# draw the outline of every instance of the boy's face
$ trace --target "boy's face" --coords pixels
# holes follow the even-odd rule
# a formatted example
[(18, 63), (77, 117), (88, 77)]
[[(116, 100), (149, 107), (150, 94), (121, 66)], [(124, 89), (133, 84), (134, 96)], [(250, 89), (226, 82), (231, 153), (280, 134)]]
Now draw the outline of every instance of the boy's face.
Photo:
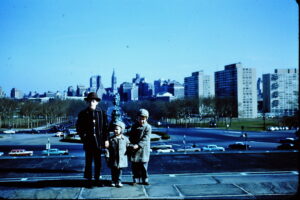
[(118, 126), (116, 126), (115, 125), (114, 130), (115, 135), (120, 135), (122, 131), (122, 128)]
[(143, 116), (138, 116), (138, 121), (140, 125), (144, 125), (147, 121), (147, 117)]

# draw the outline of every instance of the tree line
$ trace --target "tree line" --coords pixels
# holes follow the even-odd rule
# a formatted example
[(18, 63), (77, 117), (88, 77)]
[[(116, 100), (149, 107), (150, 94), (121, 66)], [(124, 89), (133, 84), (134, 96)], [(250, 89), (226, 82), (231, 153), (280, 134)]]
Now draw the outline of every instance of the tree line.
[[(232, 119), (238, 116), (237, 109), (237, 102), (232, 98), (224, 98), (209, 97), (205, 98), (187, 98), (174, 100), (170, 102), (162, 101), (153, 101), (149, 100), (139, 101), (121, 102), (120, 106), (126, 115), (132, 119), (136, 118), (137, 109), (144, 108), (150, 112), (150, 120), (159, 121), (166, 121), (166, 119), (185, 120), (193, 118), (198, 118), (199, 120), (208, 118), (215, 121), (224, 120), (226, 124), (230, 124)], [(43, 103), (25, 100), (17, 100), (2, 98), (0, 101), (0, 128), (32, 128), (49, 124), (58, 123), (69, 120), (74, 120), (80, 111), (86, 107), (86, 103), (81, 100), (65, 100), (53, 99), (48, 102)], [(103, 110), (107, 110), (109, 106), (113, 106), (112, 102), (108, 101), (102, 101), (99, 105)], [(283, 120), (293, 124), (298, 122), (298, 118), (296, 115), (294, 118), (287, 117)]]
[(69, 120), (71, 118), (77, 115), (79, 111), (85, 107), (85, 102), (78, 100), (61, 100), (57, 99), (44, 103), (37, 102), (25, 100), (17, 100), (2, 98), (0, 101), (0, 128), (32, 128), (49, 124), (58, 123)]
[[(53, 99), (45, 103), (36, 102), (27, 100), (17, 100), (2, 98), (0, 101), (0, 128), (31, 128), (48, 124), (59, 123), (65, 120), (73, 119), (78, 116), (79, 111), (86, 107), (86, 103), (81, 100), (65, 100)], [(160, 101), (149, 101), (151, 100), (124, 102), (119, 105), (128, 116), (134, 119), (137, 110), (141, 108), (147, 109), (151, 114), (151, 119), (160, 120), (167, 118), (176, 118), (174, 119), (186, 118), (195, 115), (201, 115), (202, 117), (229, 116), (233, 117), (237, 115), (234, 110), (234, 103), (228, 99), (221, 101), (212, 97), (207, 98), (202, 98), (198, 99), (192, 98), (178, 99), (170, 102)], [(102, 109), (106, 110), (113, 103), (106, 101), (101, 101), (100, 105)]]

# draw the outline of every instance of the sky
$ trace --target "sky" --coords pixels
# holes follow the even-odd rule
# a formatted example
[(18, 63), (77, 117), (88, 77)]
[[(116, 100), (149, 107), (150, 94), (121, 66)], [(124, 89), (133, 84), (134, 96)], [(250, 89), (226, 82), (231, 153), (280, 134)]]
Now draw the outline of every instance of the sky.
[(0, 0), (0, 86), (9, 97), (11, 88), (16, 88), (24, 92), (35, 91), (42, 93), (48, 91), (64, 91), (70, 86), (84, 85), (88, 88), (90, 76), (101, 75), (104, 87), (111, 87), (111, 77), (114, 69), (117, 77), (118, 86), (124, 82), (131, 82), (137, 72), (149, 82), (162, 78), (184, 82), (184, 77), (191, 76), (192, 72), (203, 70), (206, 75), (214, 75), (215, 71), (223, 70), (225, 65), (241, 62), (244, 67), (257, 69), (257, 78), (266, 73), (272, 73), (277, 68), (299, 68), (299, 41), (298, 6), (295, 0), (42, 0)]

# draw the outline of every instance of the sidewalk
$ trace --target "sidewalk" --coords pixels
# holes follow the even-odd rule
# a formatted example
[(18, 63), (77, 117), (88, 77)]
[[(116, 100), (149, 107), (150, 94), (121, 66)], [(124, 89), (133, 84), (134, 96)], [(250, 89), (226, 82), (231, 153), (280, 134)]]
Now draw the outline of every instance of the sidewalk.
[(0, 178), (0, 199), (192, 199), (279, 199), (295, 199), (298, 187), (298, 171), (283, 171), (281, 172), (270, 172), (258, 173), (252, 172), (236, 173), (218, 173), (184, 174), (158, 174), (150, 175), (150, 186), (139, 185), (131, 186), (131, 176), (127, 175), (123, 176), (123, 187), (119, 188), (109, 187), (110, 176), (108, 175), (102, 177), (105, 186), (101, 187), (85, 188), (85, 180), (80, 176), (43, 177), (13, 178)]

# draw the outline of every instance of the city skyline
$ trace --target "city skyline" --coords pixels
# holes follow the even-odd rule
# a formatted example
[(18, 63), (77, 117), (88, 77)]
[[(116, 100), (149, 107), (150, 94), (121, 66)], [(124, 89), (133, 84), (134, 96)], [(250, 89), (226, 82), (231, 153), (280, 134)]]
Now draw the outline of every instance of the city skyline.
[(204, 70), (205, 74), (214, 75), (214, 71), (221, 71), (225, 65), (241, 62), (245, 67), (257, 69), (257, 78), (266, 73), (273, 73), (274, 69), (281, 68), (298, 68), (298, 7), (296, 1), (273, 0), (257, 1), (253, 0), (199, 1), (129, 1), (56, 1), (13, 1), (1, 1), (0, 12), (0, 67), (0, 86), (8, 96), (12, 88), (20, 89), (25, 93), (36, 91), (40, 93), (47, 91), (64, 91), (69, 86), (83, 85), (88, 86), (90, 77), (94, 75), (101, 75), (104, 87), (111, 87), (111, 75), (114, 68), (117, 78), (117, 85), (126, 82), (130, 82), (137, 72), (149, 82), (162, 78), (174, 80), (183, 83), (185, 78), (195, 71)]

